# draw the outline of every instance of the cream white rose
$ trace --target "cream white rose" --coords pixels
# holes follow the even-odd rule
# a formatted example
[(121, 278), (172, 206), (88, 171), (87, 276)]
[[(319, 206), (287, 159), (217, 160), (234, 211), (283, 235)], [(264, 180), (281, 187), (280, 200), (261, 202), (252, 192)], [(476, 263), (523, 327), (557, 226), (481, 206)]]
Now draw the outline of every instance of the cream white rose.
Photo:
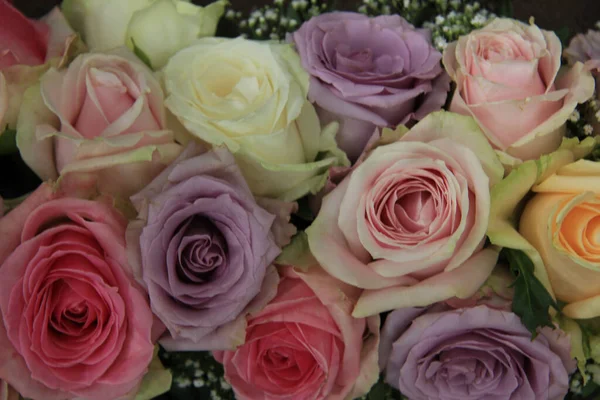
[(166, 106), (194, 137), (215, 146), (225, 145), (234, 153), (255, 195), (292, 200), (319, 189), (324, 183), (329, 166), (348, 164), (346, 157), (337, 147), (334, 139), (338, 124), (331, 124), (322, 130), (315, 110), (307, 100), (309, 78), (301, 66), (299, 58), (290, 45), (259, 42), (242, 39), (204, 38), (173, 56), (163, 71), (167, 95)]
[(132, 50), (136, 47), (143, 52), (154, 69), (162, 68), (171, 56), (179, 50), (187, 46), (197, 38), (214, 35), (219, 21), (224, 12), (227, 0), (218, 0), (205, 7), (196, 6), (189, 0), (64, 0), (63, 5), (64, 12), (72, 26), (81, 33), (87, 45), (94, 51), (104, 51), (126, 45)]

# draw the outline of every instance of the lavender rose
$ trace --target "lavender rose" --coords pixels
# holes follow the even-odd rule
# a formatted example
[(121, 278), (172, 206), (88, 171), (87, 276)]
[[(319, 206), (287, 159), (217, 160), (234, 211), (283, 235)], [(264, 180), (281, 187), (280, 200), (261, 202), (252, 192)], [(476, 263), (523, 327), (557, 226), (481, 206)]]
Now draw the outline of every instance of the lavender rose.
[(143, 190), (131, 198), (139, 214), (137, 219), (129, 224), (127, 237), (130, 261), (140, 281), (147, 287), (152, 310), (167, 327), (168, 332), (159, 342), (169, 351), (219, 350), (233, 348), (245, 342), (246, 314), (258, 311), (274, 297), (277, 289), (278, 275), (272, 263), (294, 230), (286, 223), (293, 206), (270, 199), (259, 206), (252, 195), (231, 154), (224, 147), (203, 154), (199, 145), (191, 144), (177, 160)]
[(292, 36), (300, 55), (303, 67), (311, 74), (309, 99), (316, 103), (322, 122), (339, 121), (341, 125), (337, 137), (339, 146), (354, 161), (359, 156), (376, 127), (393, 127), (414, 120), (419, 120), (429, 113), (438, 110), (444, 105), (449, 87), (449, 78), (440, 65), (442, 55), (432, 47), (429, 31), (417, 29), (398, 15), (370, 18), (360, 14), (344, 12), (335, 12), (314, 17), (302, 25)]
[(380, 367), (385, 369), (385, 380), (412, 400), (449, 400), (504, 399), (562, 400), (569, 390), (569, 373), (574, 371), (575, 363), (570, 357), (570, 339), (563, 331), (544, 328), (535, 340), (531, 341), (531, 335), (515, 314), (485, 306), (459, 309), (447, 309), (439, 305), (428, 310), (412, 308), (396, 310), (388, 316), (382, 331), (380, 354)]
[(590, 60), (600, 60), (600, 31), (589, 30), (586, 34), (578, 34), (572, 39), (569, 46), (564, 53), (571, 63), (574, 63), (578, 61), (584, 63)]

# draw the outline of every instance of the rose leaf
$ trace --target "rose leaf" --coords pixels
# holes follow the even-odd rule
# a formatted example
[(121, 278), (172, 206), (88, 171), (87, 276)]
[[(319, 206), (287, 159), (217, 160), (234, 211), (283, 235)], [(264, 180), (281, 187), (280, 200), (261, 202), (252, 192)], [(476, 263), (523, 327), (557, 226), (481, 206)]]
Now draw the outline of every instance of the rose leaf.
[(512, 307), (512, 311), (521, 318), (522, 322), (525, 326), (532, 334), (532, 338), (535, 338), (537, 334), (537, 328), (547, 326), (554, 328), (549, 312), (550, 306), (559, 311), (559, 307), (542, 283), (534, 276), (534, 265), (527, 255), (522, 251), (511, 249), (504, 249), (504, 254), (509, 264), (511, 272), (516, 278), (512, 286), (515, 290)]

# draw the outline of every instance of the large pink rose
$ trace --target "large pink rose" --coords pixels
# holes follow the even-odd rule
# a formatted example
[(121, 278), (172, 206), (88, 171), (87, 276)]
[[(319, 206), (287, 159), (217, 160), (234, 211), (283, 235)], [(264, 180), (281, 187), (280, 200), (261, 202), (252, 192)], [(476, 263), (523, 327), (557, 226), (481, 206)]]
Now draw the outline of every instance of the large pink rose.
[(181, 148), (174, 140), (174, 133), (166, 129), (166, 118), (163, 93), (159, 83), (150, 70), (128, 51), (119, 49), (113, 54), (84, 54), (75, 59), (66, 70), (50, 69), (42, 78), (41, 87), (32, 87), (26, 93), (21, 112), (29, 117), (19, 119), (17, 142), (24, 160), (41, 178), (47, 180), (74, 173), (91, 173), (98, 177), (98, 184), (104, 192), (131, 195), (143, 187), (180, 154)]
[(566, 132), (565, 123), (576, 106), (592, 96), (594, 83), (588, 71), (579, 63), (559, 73), (561, 62), (561, 43), (553, 32), (541, 30), (533, 24), (526, 24), (510, 19), (496, 19), (482, 29), (474, 31), (448, 46), (444, 53), (444, 65), (457, 86), (451, 105), (450, 111), (473, 116), (477, 121), (493, 146), (515, 158), (524, 160), (537, 159), (540, 155), (550, 153), (558, 148)]
[(8, 0), (0, 0), (0, 135), (7, 125), (14, 130), (16, 122), (23, 93), (28, 86), (36, 82), (40, 75), (47, 68), (42, 65), (52, 58), (61, 56), (69, 45), (76, 37), (57, 7), (40, 21), (28, 19), (12, 6)]
[(152, 315), (146, 298), (129, 277), (125, 247), (125, 232), (127, 221), (111, 206), (99, 201), (83, 200), (54, 192), (49, 185), (44, 184), (23, 203), (0, 220), (0, 272), (2, 276), (0, 283), (0, 377), (28, 399), (60, 400), (79, 398), (99, 400), (133, 398), (153, 356), (154, 347), (151, 340)]
[(215, 358), (224, 364), (226, 378), (232, 385), (238, 400), (339, 400), (356, 398), (365, 394), (378, 379), (377, 351), (379, 340), (379, 316), (355, 319), (349, 314), (360, 291), (334, 279), (315, 264), (303, 273), (290, 267), (281, 268), (281, 279), (276, 297), (259, 313), (248, 320), (245, 344), (234, 351), (214, 352)]
[[(351, 285), (366, 289), (362, 294), (353, 313), (355, 317), (371, 315), (396, 308), (427, 305), (453, 297), (468, 298), (483, 284), (493, 269), (498, 253), (490, 249), (481, 251), (487, 230), (490, 207), (490, 186), (502, 178), (503, 169), (493, 150), (472, 118), (445, 112), (435, 112), (426, 117), (398, 140), (375, 149), (324, 199), (319, 214), (311, 227), (307, 230), (310, 247), (316, 259), (333, 276)], [(383, 137), (392, 135), (384, 130)]]

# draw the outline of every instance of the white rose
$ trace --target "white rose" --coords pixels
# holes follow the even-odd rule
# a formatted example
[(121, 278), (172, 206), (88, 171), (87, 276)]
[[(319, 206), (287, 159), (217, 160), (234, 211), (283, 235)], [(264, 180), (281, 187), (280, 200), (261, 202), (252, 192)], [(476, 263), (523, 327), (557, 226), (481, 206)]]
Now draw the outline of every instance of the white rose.
[(164, 69), (164, 76), (167, 95), (166, 106), (195, 138), (216, 146), (225, 145), (234, 153), (255, 195), (294, 200), (310, 192), (316, 192), (324, 183), (329, 167), (348, 164), (348, 160), (335, 144), (336, 123), (322, 129), (315, 111), (307, 99), (309, 77), (301, 66), (299, 58), (290, 45), (259, 42), (242, 39), (204, 38), (173, 56)]
[(214, 35), (219, 21), (224, 12), (227, 0), (219, 0), (205, 7), (196, 6), (188, 0), (64, 0), (63, 5), (64, 12), (72, 26), (81, 33), (86, 43), (92, 51), (104, 51), (121, 46), (126, 45), (132, 50), (136, 47), (143, 52), (154, 69), (159, 69), (168, 61), (169, 57), (198, 38)]

